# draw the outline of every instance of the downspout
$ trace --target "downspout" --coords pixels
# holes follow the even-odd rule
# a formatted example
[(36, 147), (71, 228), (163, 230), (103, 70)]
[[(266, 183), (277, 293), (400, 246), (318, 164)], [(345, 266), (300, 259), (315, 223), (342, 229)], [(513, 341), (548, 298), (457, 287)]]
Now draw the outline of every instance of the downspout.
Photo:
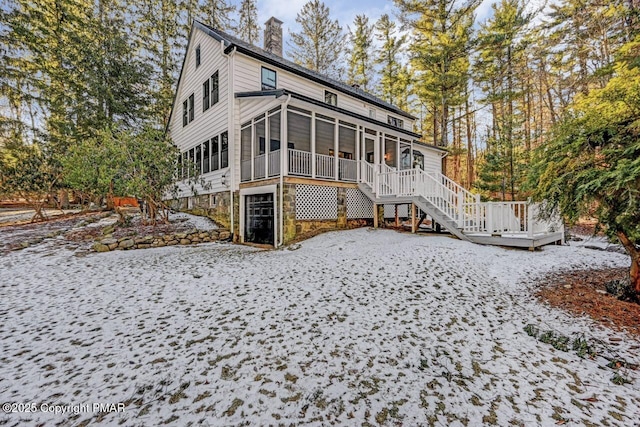
[[(284, 154), (284, 161), (281, 161), (280, 172), (280, 204), (279, 208), (280, 212), (280, 226), (279, 245), (277, 246), (282, 246), (284, 241), (284, 174), (284, 170), (285, 164), (288, 160), (288, 143), (287, 126), (284, 126), (284, 130), (286, 138), (280, 138), (285, 140), (287, 146), (281, 146), (281, 150), (283, 150)], [(287, 100), (283, 104), (282, 112), (283, 116), (282, 119), (284, 123), (283, 124), (287, 125), (287, 109), (289, 104), (291, 100), (291, 94), (287, 94)]]

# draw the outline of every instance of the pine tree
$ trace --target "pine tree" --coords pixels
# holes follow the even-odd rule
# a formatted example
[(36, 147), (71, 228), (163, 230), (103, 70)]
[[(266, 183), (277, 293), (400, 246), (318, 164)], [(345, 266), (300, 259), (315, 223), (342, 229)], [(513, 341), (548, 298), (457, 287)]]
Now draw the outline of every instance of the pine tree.
[(378, 51), (375, 63), (381, 67), (381, 77), (378, 87), (378, 91), (382, 99), (392, 104), (400, 107), (406, 109), (407, 105), (408, 89), (411, 79), (411, 75), (409, 69), (401, 63), (401, 55), (407, 40), (406, 36), (396, 36), (396, 24), (390, 19), (389, 15), (385, 14), (375, 23), (376, 37), (382, 44), (381, 48)]
[(427, 106), (433, 120), (433, 142), (441, 146), (448, 146), (452, 122), (449, 116), (452, 108), (464, 104), (467, 84), (472, 30), (474, 21), (473, 13), (482, 0), (468, 0), (461, 4), (455, 0), (395, 0), (401, 11), (403, 20), (413, 31), (414, 41), (410, 47), (412, 62), (416, 75), (416, 92), (423, 104)]
[(350, 33), (350, 38), (351, 48), (348, 60), (348, 84), (353, 85), (357, 85), (367, 92), (372, 79), (373, 71), (372, 51), (373, 47), (373, 25), (369, 23), (369, 19), (364, 15), (357, 15), (354, 20), (354, 29)]
[(597, 218), (609, 236), (618, 239), (631, 257), (630, 288), (636, 300), (640, 302), (640, 195), (638, 191), (640, 180), (640, 140), (638, 136), (638, 119), (640, 115), (640, 69), (640, 36), (635, 41), (627, 44), (621, 49), (614, 70), (614, 76), (603, 89), (593, 89), (586, 95), (579, 95), (568, 110), (564, 120), (555, 127), (547, 144), (537, 150), (529, 181), (530, 186), (538, 200), (545, 200), (549, 208), (559, 207), (564, 216), (572, 222), (586, 215)]
[(231, 21), (230, 14), (236, 10), (235, 6), (227, 3), (225, 0), (204, 0), (200, 6), (200, 17), (201, 21), (210, 27), (224, 31), (231, 29)]
[(303, 6), (302, 10), (297, 14), (296, 21), (302, 28), (300, 33), (291, 33), (292, 47), (291, 54), (295, 62), (312, 70), (333, 77), (338, 77), (341, 73), (341, 66), (340, 62), (342, 49), (345, 37), (338, 21), (331, 19), (329, 8), (319, 0), (311, 0)]
[(478, 35), (479, 43), (479, 52), (475, 67), (475, 80), (482, 90), (484, 97), (480, 102), (491, 107), (492, 123), (487, 140), (487, 154), (480, 169), (480, 179), (477, 184), (479, 188), (486, 191), (490, 194), (495, 193), (498, 188), (504, 201), (508, 192), (510, 200), (515, 200), (521, 179), (519, 173), (525, 145), (524, 123), (525, 111), (517, 106), (526, 104), (523, 100), (527, 94), (520, 90), (523, 78), (519, 71), (526, 67), (525, 48), (523, 36), (532, 16), (524, 12), (525, 4), (519, 0), (501, 0), (500, 3), (492, 5), (494, 15), (482, 26)]
[(258, 23), (256, 0), (242, 0), (239, 9), (239, 23), (236, 32), (240, 38), (249, 43), (256, 45), (259, 43), (260, 34), (260, 27)]

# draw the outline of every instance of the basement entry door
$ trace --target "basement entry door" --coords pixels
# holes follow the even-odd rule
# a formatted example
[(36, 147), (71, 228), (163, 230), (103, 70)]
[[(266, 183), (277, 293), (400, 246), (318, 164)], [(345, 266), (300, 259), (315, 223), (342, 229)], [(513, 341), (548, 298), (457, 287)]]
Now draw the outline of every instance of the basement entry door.
[(245, 201), (245, 231), (244, 242), (274, 245), (274, 206), (273, 193), (267, 193), (265, 194), (247, 195)]

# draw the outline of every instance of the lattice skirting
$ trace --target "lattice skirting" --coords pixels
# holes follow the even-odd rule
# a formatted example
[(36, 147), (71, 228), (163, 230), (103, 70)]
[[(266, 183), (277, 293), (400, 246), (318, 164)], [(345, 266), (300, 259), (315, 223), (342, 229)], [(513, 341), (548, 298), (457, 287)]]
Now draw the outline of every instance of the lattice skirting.
[[(384, 217), (387, 218), (395, 218), (395, 205), (384, 205)], [(399, 205), (398, 208), (398, 213), (399, 217), (409, 217), (410, 215), (409, 205), (404, 204), (406, 205)]]
[(359, 189), (351, 188), (347, 188), (346, 191), (347, 215), (347, 219), (356, 219), (373, 218), (373, 202), (363, 193)]
[(309, 185), (303, 184), (296, 184), (296, 219), (305, 220), (333, 220), (337, 219), (338, 206), (337, 203), (337, 187)]

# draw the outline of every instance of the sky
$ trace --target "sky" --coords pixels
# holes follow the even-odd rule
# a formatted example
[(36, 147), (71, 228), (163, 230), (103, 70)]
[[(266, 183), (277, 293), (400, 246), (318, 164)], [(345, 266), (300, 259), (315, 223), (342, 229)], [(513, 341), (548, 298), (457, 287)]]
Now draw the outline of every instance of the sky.
[[(386, 13), (393, 18), (397, 12), (394, 2), (390, 0), (353, 0), (349, 1), (339, 0), (322, 0), (330, 10), (331, 16), (339, 21), (340, 25), (346, 30), (347, 26), (351, 25), (356, 15), (361, 14), (365, 14), (370, 18), (370, 22), (374, 22), (382, 15)], [(263, 23), (272, 16), (274, 16), (284, 22), (283, 26), (285, 37), (289, 31), (297, 31), (299, 28), (295, 20), (297, 14), (308, 0), (257, 0), (259, 22)], [(491, 4), (496, 2), (496, 0), (484, 0), (477, 10), (477, 16), (479, 21), (483, 21), (490, 15), (491, 9)]]

